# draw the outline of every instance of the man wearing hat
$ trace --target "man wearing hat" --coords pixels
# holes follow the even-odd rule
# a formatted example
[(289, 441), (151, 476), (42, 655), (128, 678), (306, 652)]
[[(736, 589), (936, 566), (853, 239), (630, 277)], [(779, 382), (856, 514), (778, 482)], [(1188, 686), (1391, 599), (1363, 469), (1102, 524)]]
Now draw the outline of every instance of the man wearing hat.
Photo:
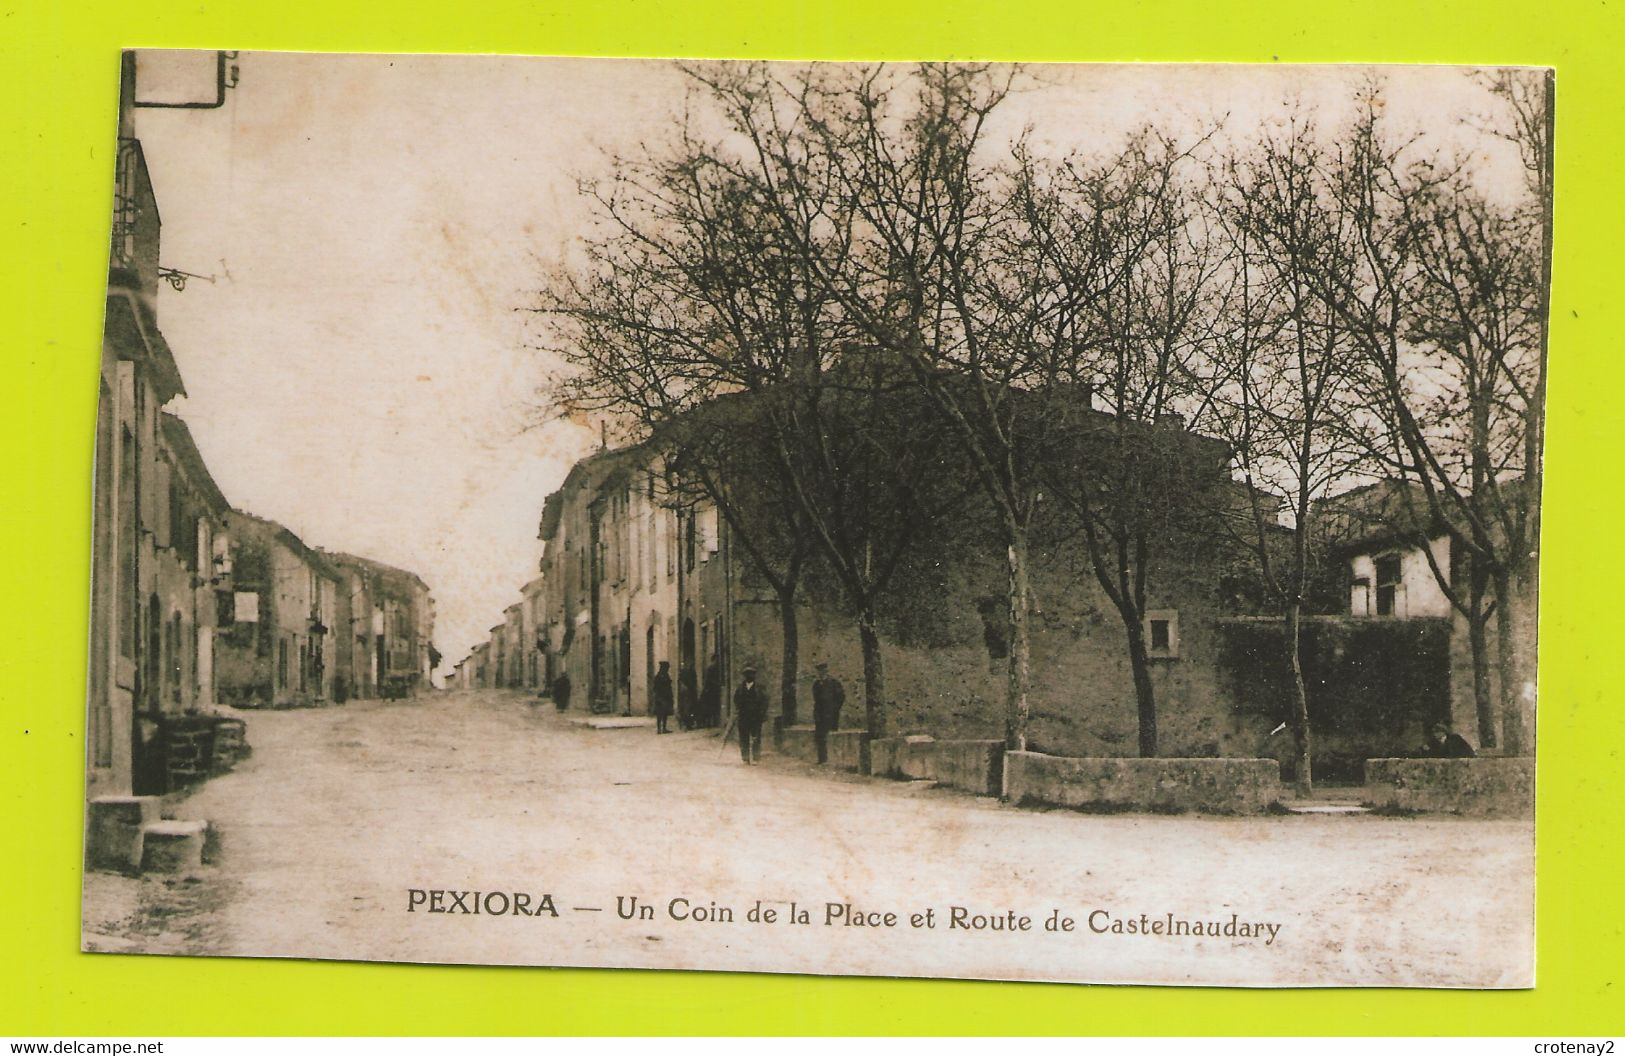
[(651, 691), (653, 713), (657, 720), (657, 733), (670, 733), (668, 721), (673, 711), (674, 692), (668, 661), (660, 661), (658, 671), (652, 680)]
[(839, 727), (840, 712), (844, 703), (844, 690), (841, 683), (830, 675), (827, 662), (819, 662), (816, 666), (817, 675), (812, 687), (814, 706), (815, 740), (818, 763), (827, 763), (828, 753), (828, 735)]
[(767, 699), (756, 678), (755, 666), (746, 666), (743, 671), (743, 682), (736, 691), (733, 699), (742, 759), (747, 765), (759, 762), (761, 746), (761, 734), (767, 711)]

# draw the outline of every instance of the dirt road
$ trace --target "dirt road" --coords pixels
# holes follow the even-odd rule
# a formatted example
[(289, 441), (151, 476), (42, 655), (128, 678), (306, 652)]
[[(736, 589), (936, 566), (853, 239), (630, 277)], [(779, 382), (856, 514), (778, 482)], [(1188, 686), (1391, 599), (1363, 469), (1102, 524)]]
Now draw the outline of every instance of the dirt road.
[[(940, 790), (824, 772), (771, 754), (751, 768), (704, 732), (656, 736), (650, 727), (586, 730), (513, 693), (488, 691), (247, 716), (254, 757), (181, 804), (181, 816), (209, 819), (222, 832), (223, 861), (194, 880), (92, 876), (86, 883), (87, 944), (93, 948), (307, 957), (1199, 983), (1506, 986), (1525, 984), (1532, 959), (1533, 845), (1530, 823), (1446, 818), (1111, 816), (1028, 810)], [(748, 920), (758, 900), (774, 921)]]

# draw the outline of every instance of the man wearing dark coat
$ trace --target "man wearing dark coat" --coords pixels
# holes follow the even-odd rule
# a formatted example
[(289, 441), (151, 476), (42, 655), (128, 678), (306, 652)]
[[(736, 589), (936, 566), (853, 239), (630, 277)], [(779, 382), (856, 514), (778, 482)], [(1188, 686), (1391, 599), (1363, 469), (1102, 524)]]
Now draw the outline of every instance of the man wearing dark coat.
[(668, 721), (673, 711), (673, 683), (669, 671), (669, 661), (660, 661), (658, 671), (654, 676), (651, 688), (651, 696), (652, 710), (657, 720), (657, 734), (670, 733)]
[(570, 704), (571, 688), (571, 681), (567, 672), (562, 672), (553, 682), (553, 697), (555, 705), (557, 711), (562, 712), (568, 710)]
[(840, 682), (828, 674), (828, 663), (819, 662), (816, 666), (817, 676), (812, 686), (814, 720), (817, 760), (821, 765), (827, 762), (828, 734), (839, 728), (840, 711), (844, 703), (844, 690)]
[(747, 666), (743, 672), (743, 682), (735, 692), (733, 700), (742, 759), (747, 764), (759, 763), (762, 729), (767, 713), (767, 697), (757, 682), (755, 668)]

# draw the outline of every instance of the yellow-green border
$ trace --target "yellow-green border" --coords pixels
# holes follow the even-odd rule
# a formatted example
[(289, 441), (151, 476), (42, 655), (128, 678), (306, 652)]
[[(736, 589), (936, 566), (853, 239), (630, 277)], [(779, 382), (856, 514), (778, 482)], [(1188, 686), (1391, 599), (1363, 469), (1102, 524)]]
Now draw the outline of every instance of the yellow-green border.
[[(0, 788), (4, 790), (0, 910), (0, 1034), (712, 1032), (1469, 1033), (1569, 1035), (1619, 1032), (1621, 942), (1622, 650), (1616, 630), (1621, 590), (1619, 450), (1622, 312), (1616, 284), (1621, 237), (1623, 3), (1571, 0), (1335, 0), (1095, 0), (795, 0), (766, 8), (757, 0), (573, 0), (567, 3), (286, 0), (267, 4), (23, 0), (0, 6), (0, 293), (3, 490), (0, 494)], [(90, 956), (77, 953), (84, 665), (96, 355), (102, 310), (118, 48), (125, 46), (739, 57), (1524, 63), (1558, 67), (1558, 192), (1542, 632), (1538, 987), (1530, 992), (1226, 991)]]

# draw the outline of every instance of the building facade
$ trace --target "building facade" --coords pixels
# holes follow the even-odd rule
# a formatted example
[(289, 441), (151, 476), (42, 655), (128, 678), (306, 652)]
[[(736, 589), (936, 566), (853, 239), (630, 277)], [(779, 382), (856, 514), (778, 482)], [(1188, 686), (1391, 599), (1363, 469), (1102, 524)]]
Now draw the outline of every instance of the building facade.
[[(676, 478), (660, 449), (647, 444), (598, 452), (578, 464), (544, 504), (539, 534), (544, 546), (536, 635), (546, 679), (569, 674), (572, 709), (635, 715), (649, 712), (651, 679), (662, 661), (670, 663), (681, 705), (702, 715), (713, 707), (725, 722), (732, 691), (748, 665), (768, 689), (773, 713), (783, 720), (780, 686), (785, 631), (778, 598), (735, 540), (727, 519), (693, 484)], [(1270, 672), (1282, 651), (1270, 636), (1276, 619), (1260, 612), (1249, 559), (1225, 533), (1172, 528), (1152, 546), (1140, 632), (1148, 645), (1160, 754), (1179, 756), (1271, 756), (1290, 761), (1290, 739), (1278, 733), (1288, 700)], [(972, 503), (907, 555), (882, 613), (882, 653), (889, 732), (1003, 739), (1008, 645), (1003, 639), (1007, 569)], [(1053, 754), (1098, 757), (1137, 754), (1140, 716), (1122, 617), (1094, 576), (1078, 538), (1057, 536), (1033, 547), (1032, 675), (1028, 737), (1033, 747)], [(825, 572), (814, 561), (798, 597), (796, 722), (808, 721), (814, 666), (822, 661), (848, 688), (844, 725), (864, 725), (862, 652), (857, 629)], [(1411, 737), (1411, 718), (1345, 707), (1341, 687), (1313, 687), (1330, 752), (1393, 751)], [(1215, 493), (1233, 488), (1224, 444), (1160, 422), (1155, 428), (1179, 430), (1191, 461), (1210, 477)], [(1431, 610), (1425, 580), (1406, 581), (1392, 602), (1413, 613)], [(1432, 665), (1436, 642), (1404, 645)], [(513, 648), (507, 633), (492, 633), (491, 652)], [(1418, 701), (1438, 688), (1430, 682), (1417, 688)], [(1364, 685), (1344, 672), (1338, 685)]]
[(176, 774), (170, 749), (185, 716), (204, 712), (216, 702), (214, 639), (219, 596), (230, 590), (225, 517), (228, 507), (183, 421), (163, 409), (185, 391), (176, 361), (157, 323), (161, 219), (134, 120), (135, 56), (125, 55), (122, 67), (106, 314), (100, 361), (93, 495), (93, 538), (87, 721), (87, 791), (91, 797), (166, 792)]

